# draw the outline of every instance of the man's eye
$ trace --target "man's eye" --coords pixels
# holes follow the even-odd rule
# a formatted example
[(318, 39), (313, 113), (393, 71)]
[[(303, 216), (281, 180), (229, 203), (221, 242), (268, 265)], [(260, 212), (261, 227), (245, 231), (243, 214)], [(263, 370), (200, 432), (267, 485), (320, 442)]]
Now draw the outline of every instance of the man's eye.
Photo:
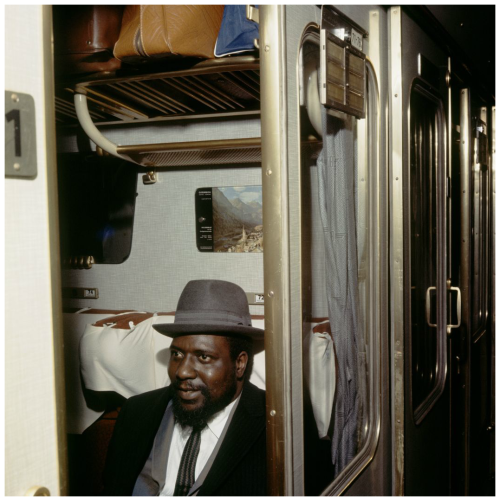
[(200, 354), (202, 355), (199, 355), (200, 360), (203, 362), (207, 362), (209, 361), (211, 357), (210, 356), (205, 354)]
[(181, 357), (181, 353), (178, 351), (172, 350), (171, 353), (171, 357), (174, 358), (179, 358)]

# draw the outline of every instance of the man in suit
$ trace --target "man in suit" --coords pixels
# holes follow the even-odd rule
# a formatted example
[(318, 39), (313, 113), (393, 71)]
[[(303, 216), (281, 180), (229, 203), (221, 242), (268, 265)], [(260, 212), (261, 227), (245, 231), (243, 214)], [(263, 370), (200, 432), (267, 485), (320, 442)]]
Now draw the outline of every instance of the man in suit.
[(124, 404), (118, 418), (108, 452), (104, 479), (106, 495), (266, 495), (265, 392), (248, 382), (253, 362), (253, 343), (263, 340), (264, 330), (252, 328), (246, 295), (238, 285), (218, 280), (195, 280), (187, 284), (179, 300), (174, 323), (153, 325), (157, 331), (173, 338), (168, 372), (171, 380), (170, 386), (132, 397)]

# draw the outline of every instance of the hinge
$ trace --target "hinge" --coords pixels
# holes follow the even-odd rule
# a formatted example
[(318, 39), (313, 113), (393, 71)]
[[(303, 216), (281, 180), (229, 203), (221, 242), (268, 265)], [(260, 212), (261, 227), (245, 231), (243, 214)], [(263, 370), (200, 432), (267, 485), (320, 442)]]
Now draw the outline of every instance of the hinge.
[(259, 9), (257, 8), (253, 5), (246, 5), (246, 15), (247, 19), (256, 23), (259, 24)]
[(94, 263), (95, 265), (95, 260), (93, 256), (72, 256), (69, 258), (64, 259), (63, 264), (65, 266), (67, 266), (73, 269), (91, 269)]

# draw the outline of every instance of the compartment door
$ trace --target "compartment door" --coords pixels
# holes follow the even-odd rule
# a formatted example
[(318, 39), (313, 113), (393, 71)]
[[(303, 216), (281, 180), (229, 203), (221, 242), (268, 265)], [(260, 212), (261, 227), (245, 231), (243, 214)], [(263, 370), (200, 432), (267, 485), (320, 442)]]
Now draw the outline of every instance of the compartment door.
[(452, 250), (447, 248), (448, 217), (447, 212), (448, 199), (447, 188), (448, 169), (447, 158), (447, 92), (445, 76), (449, 59), (400, 7), (391, 7), (390, 12), (391, 96), (391, 177), (392, 197), (391, 231), (392, 329), (393, 472), (393, 495), (447, 495), (449, 491), (450, 433), (450, 401), (447, 297), (448, 259)]
[(463, 320), (460, 332), (462, 347), (461, 355), (463, 407), (466, 418), (463, 441), (464, 452), (462, 488), (465, 495), (490, 495), (494, 490), (494, 464), (489, 460), (494, 451), (493, 439), (494, 421), (494, 384), (492, 376), (494, 372), (494, 337), (491, 310), (494, 303), (490, 302), (494, 260), (491, 248), (494, 231), (491, 220), (494, 215), (492, 211), (492, 166), (489, 143), (492, 139), (491, 120), (488, 124), (487, 108), (473, 108), (470, 89), (460, 89), (460, 193), (461, 197), (460, 212), (461, 223), (460, 264), (460, 285), (463, 291), (462, 312)]
[(418, 78), (412, 86), (410, 93), (408, 196), (407, 204), (408, 212), (407, 225), (408, 251), (407, 315), (405, 345), (405, 495), (447, 494), (448, 485), (449, 443), (449, 413), (447, 379), (446, 248), (446, 202), (445, 117), (442, 99)]
[[(55, 160), (55, 139), (51, 42), (51, 6), (5, 6), (5, 52), (6, 115), (14, 110), (5, 120), (7, 162), (9, 147), (15, 160), (6, 163), (5, 199), (5, 495), (66, 495), (64, 415), (62, 348), (61, 308)], [(32, 174), (23, 177), (28, 168)]]

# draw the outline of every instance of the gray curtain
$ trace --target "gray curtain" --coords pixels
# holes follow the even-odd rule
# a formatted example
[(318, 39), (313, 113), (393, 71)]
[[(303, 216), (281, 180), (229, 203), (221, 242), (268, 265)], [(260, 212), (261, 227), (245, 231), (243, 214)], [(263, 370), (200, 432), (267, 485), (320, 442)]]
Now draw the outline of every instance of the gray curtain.
[(356, 234), (357, 230), (357, 186), (355, 126), (354, 118), (348, 117), (344, 120), (328, 115), (323, 107), (323, 148), (317, 160), (318, 174), (320, 212), (324, 235), (325, 247), (326, 290), (329, 316), (338, 364), (338, 376), (333, 413), (332, 459), (336, 477), (353, 458), (357, 452), (360, 403), (364, 398), (364, 371), (360, 369), (358, 351), (364, 352), (364, 343), (360, 336), (358, 324), (358, 270)]

